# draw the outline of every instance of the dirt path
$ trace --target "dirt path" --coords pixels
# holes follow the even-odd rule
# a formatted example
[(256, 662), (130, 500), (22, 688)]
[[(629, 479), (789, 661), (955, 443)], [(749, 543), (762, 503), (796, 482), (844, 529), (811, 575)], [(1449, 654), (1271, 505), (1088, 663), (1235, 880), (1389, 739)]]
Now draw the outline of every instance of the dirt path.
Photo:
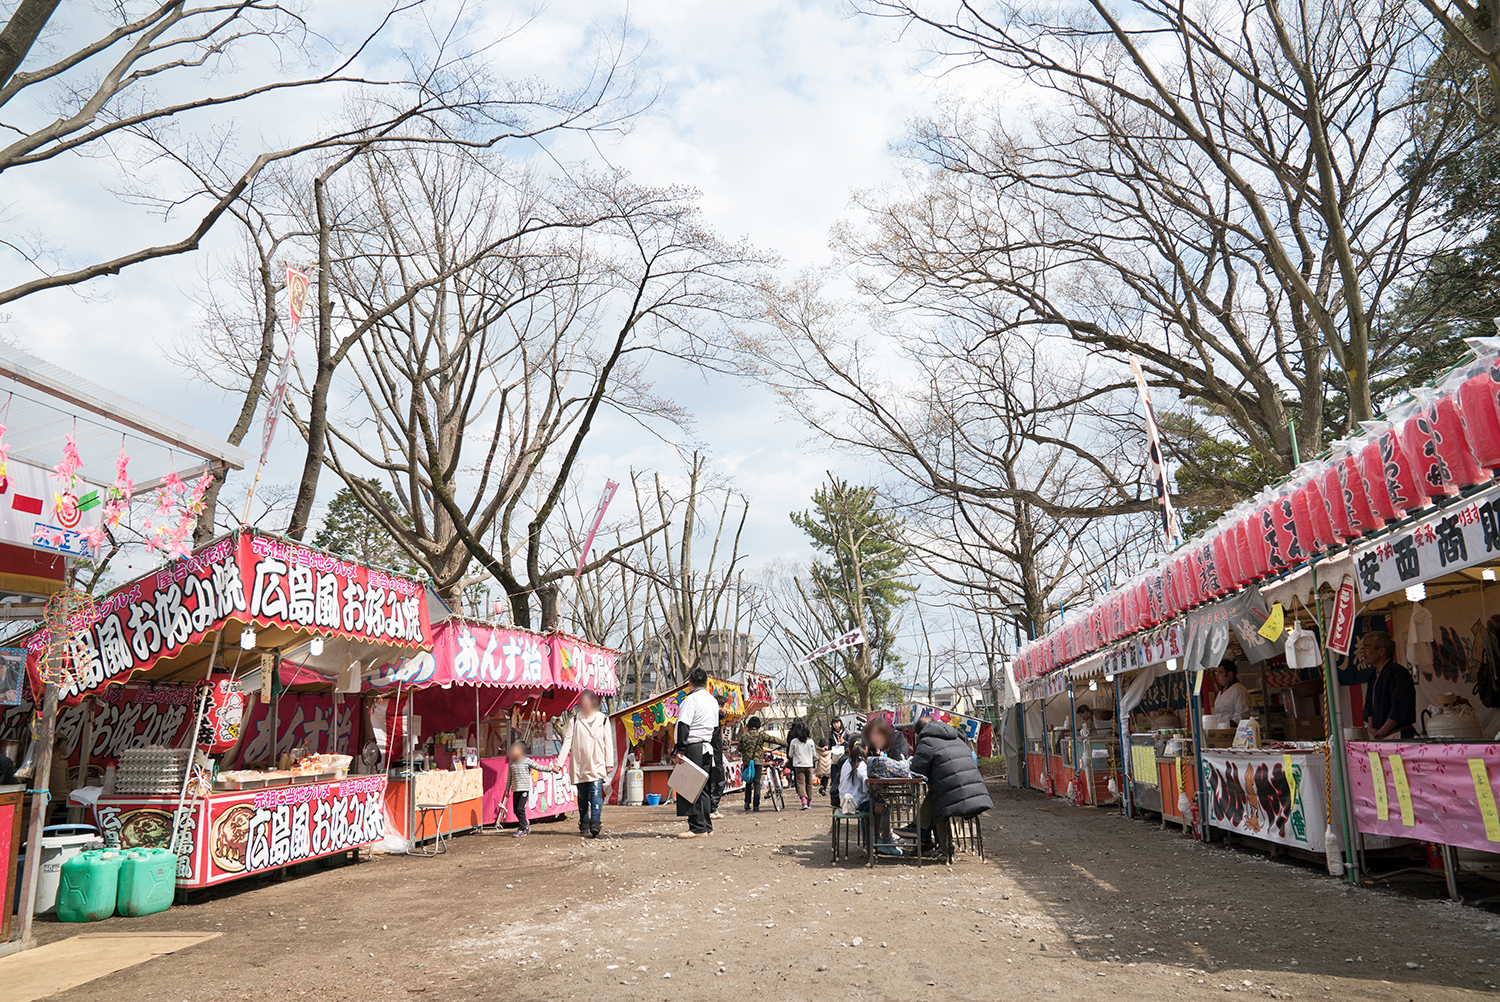
[[(1194, 843), (1106, 811), (1059, 807), (1036, 794), (999, 788), (984, 830), (990, 861), (966, 859), (950, 869), (908, 863), (833, 867), (828, 859), (826, 810), (747, 814), (732, 806), (712, 838), (684, 842), (671, 837), (683, 827), (665, 808), (606, 809), (607, 840), (580, 842), (570, 822), (538, 826), (530, 839), (466, 836), (439, 858), (384, 857), (279, 883), (266, 881), (145, 919), (108, 921), (89, 931), (136, 928), (222, 931), (219, 939), (55, 996), (71, 1000), (468, 998), (697, 1000), (714, 991), (783, 999), (986, 999), (1023, 993), (1095, 998), (1201, 998), (1230, 991), (1293, 999), (1455, 999), (1493, 992), (1500, 979), (1500, 919), (1488, 912), (1384, 891), (1349, 889), (1306, 866)], [(39, 931), (49, 941), (80, 930), (48, 922)]]

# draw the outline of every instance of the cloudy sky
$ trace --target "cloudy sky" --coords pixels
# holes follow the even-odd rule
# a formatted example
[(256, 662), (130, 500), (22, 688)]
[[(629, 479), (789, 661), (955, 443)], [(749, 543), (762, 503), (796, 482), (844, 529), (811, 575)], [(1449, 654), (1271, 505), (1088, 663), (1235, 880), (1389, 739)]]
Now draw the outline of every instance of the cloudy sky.
[[(570, 0), (545, 9), (488, 1), (482, 8), (487, 31), (524, 25), (513, 38), (493, 51), (497, 74), (567, 80), (589, 64), (599, 40), (624, 28), (641, 89), (661, 95), (624, 136), (600, 139), (595, 154), (649, 185), (684, 184), (700, 189), (707, 220), (726, 236), (742, 236), (783, 258), (788, 273), (829, 261), (828, 229), (846, 214), (851, 191), (894, 181), (897, 167), (889, 149), (912, 116), (933, 105), (947, 84), (934, 77), (911, 42), (894, 39), (892, 23), (854, 15), (843, 0), (727, 4), (717, 0), (649, 0), (628, 6), (609, 0)], [(0, 337), (201, 428), (222, 435), (231, 422), (231, 401), (189, 379), (167, 356), (167, 346), (187, 339), (198, 316), (194, 298), (214, 255), (233, 251), (226, 233), (206, 253), (138, 267), (79, 292), (61, 291), (31, 297), (0, 319)], [(754, 561), (807, 555), (786, 513), (801, 506), (829, 467), (859, 477), (857, 463), (819, 451), (766, 391), (730, 379), (663, 370), (657, 386), (694, 411), (698, 435), (718, 465), (752, 500), (749, 548)], [(180, 219), (164, 225), (107, 193), (116, 180), (103, 162), (63, 158), (45, 170), (16, 171), (0, 180), (0, 201), (9, 226), (50, 243), (64, 260), (91, 257), (182, 232)], [(631, 468), (675, 465), (672, 455), (621, 422), (600, 428), (578, 489), (591, 497), (606, 475), (620, 480)], [(298, 475), (300, 447), (284, 424), (266, 480), (289, 483)], [(351, 33), (370, 5), (321, 3), (313, 10), (345, 16)], [(281, 124), (240, 120), (243, 144)]]

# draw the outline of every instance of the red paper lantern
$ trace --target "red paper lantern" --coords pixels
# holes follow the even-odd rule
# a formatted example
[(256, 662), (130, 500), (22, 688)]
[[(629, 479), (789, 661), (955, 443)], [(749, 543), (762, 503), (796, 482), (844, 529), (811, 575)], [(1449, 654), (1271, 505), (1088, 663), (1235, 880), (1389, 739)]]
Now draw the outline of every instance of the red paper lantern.
[(1212, 541), (1215, 563), (1219, 576), (1219, 581), (1225, 592), (1239, 587), (1243, 580), (1234, 559), (1234, 549), (1231, 531), (1217, 533)]
[(1151, 601), (1150, 588), (1146, 582), (1142, 582), (1136, 585), (1137, 595), (1137, 602), (1142, 614), (1142, 622), (1143, 628), (1149, 628), (1156, 625), (1159, 621)]
[(1385, 468), (1378, 441), (1370, 437), (1360, 452), (1360, 470), (1371, 511), (1377, 519), (1386, 522), (1396, 521), (1398, 516), (1387, 487)]
[(1414, 473), (1414, 466), (1394, 428), (1385, 428), (1376, 439), (1383, 466), (1386, 487), (1395, 512), (1404, 513), (1426, 506), (1426, 494), (1418, 487)]
[(1369, 499), (1361, 472), (1359, 458), (1352, 454), (1345, 457), (1339, 466), (1339, 480), (1349, 529), (1360, 535), (1373, 531), (1379, 527)]
[(1310, 480), (1302, 489), (1305, 493), (1315, 544), (1320, 551), (1325, 551), (1337, 545), (1343, 538), (1336, 533), (1332, 525), (1327, 503), (1323, 495), (1322, 487), (1323, 481), (1320, 475)]
[(1215, 549), (1212, 540), (1203, 544), (1198, 550), (1202, 589), (1206, 599), (1221, 597), (1227, 590), (1224, 580), (1224, 574), (1220, 569)]
[(1399, 426), (1402, 445), (1413, 466), (1413, 477), (1419, 490), (1426, 497), (1437, 497), (1456, 492), (1446, 461), (1438, 452), (1438, 437), (1433, 419), (1433, 406), (1429, 405), (1418, 409)]
[(1496, 388), (1500, 381), (1499, 358), (1484, 371), (1465, 380), (1458, 392), (1460, 414), (1476, 460), (1483, 469), (1493, 470), (1500, 467), (1500, 412), (1497, 408)]
[(1308, 485), (1301, 485), (1288, 497), (1290, 509), (1299, 546), (1305, 557), (1323, 549), (1318, 545), (1309, 498)]
[(1342, 485), (1344, 465), (1343, 460), (1335, 459), (1321, 478), (1321, 487), (1326, 513), (1335, 535), (1340, 540), (1358, 538), (1359, 532), (1351, 529)]
[(1268, 573), (1269, 567), (1268, 559), (1263, 546), (1263, 538), (1259, 530), (1259, 521), (1258, 512), (1248, 516), (1240, 522), (1237, 528), (1237, 543), (1241, 548), (1241, 562), (1248, 570), (1248, 579), (1254, 581), (1264, 577)]

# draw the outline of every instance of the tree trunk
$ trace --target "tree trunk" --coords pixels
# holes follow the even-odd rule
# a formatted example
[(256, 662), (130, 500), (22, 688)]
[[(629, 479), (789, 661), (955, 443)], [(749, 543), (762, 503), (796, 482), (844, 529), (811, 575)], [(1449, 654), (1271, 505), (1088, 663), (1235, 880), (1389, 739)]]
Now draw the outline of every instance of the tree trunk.
[(325, 201), (326, 174), (313, 180), (318, 230), (318, 269), (317, 276), (318, 298), (316, 334), (316, 373), (309, 404), (307, 435), (307, 452), (297, 496), (286, 534), (299, 542), (304, 538), (312, 512), (326, 446), (327, 420), (327, 402), (333, 374), (332, 341), (332, 314), (329, 267), (329, 242), (330, 232)]

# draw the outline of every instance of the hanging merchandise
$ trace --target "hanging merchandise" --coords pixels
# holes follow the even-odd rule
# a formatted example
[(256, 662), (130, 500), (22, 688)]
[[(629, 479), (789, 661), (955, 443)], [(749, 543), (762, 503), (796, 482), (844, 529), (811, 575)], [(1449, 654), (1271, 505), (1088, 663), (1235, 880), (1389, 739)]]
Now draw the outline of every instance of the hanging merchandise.
[[(1489, 478), (1480, 468), (1474, 449), (1460, 414), (1456, 398), (1450, 394), (1434, 395), (1420, 420), (1430, 426), (1428, 433), (1439, 457), (1445, 465), (1449, 484), (1460, 489), (1483, 483)], [(1431, 394), (1435, 392), (1424, 388), (1424, 393)]]
[(81, 481), (76, 471), (83, 465), (77, 451), (74, 434), (67, 434), (63, 454), (50, 477), (58, 484), (58, 490), (54, 491), (52, 520), (57, 524), (38, 523), (31, 536), (34, 541), (46, 540), (55, 548), (61, 548), (65, 541), (64, 530), (75, 530), (81, 522), (80, 502), (76, 490)]
[(1351, 526), (1342, 483), (1343, 462), (1335, 449), (1334, 458), (1328, 464), (1320, 483), (1320, 487), (1328, 519), (1336, 537), (1341, 541), (1359, 537), (1360, 533)]
[(1384, 522), (1394, 522), (1399, 518), (1387, 486), (1384, 463), (1377, 437), (1367, 434), (1356, 439), (1354, 445), (1359, 461), (1359, 470), (1370, 508), (1376, 519), (1376, 528), (1381, 527)]
[(1333, 450), (1337, 465), (1340, 495), (1343, 499), (1346, 519), (1350, 530), (1357, 536), (1374, 531), (1379, 525), (1366, 490), (1357, 447), (1348, 442), (1340, 442), (1335, 445)]
[(1406, 665), (1410, 668), (1431, 673), (1434, 660), (1434, 629), (1432, 613), (1422, 604), (1414, 603), (1407, 633)]
[(8, 452), (9, 446), (4, 440), (6, 429), (5, 424), (0, 424), (0, 495), (9, 492), (10, 482), (8, 474)]
[(1497, 407), (1496, 391), (1500, 384), (1500, 352), (1495, 339), (1466, 339), (1477, 355), (1475, 362), (1453, 373), (1440, 387), (1440, 392), (1451, 390), (1455, 384), (1461, 418), (1476, 460), (1481, 468), (1488, 470), (1500, 469), (1500, 411)]
[(1413, 473), (1415, 464), (1407, 454), (1393, 424), (1387, 421), (1372, 421), (1361, 423), (1376, 445), (1382, 464), (1385, 487), (1394, 511), (1399, 515), (1414, 511), (1426, 506), (1426, 495), (1418, 487)]

